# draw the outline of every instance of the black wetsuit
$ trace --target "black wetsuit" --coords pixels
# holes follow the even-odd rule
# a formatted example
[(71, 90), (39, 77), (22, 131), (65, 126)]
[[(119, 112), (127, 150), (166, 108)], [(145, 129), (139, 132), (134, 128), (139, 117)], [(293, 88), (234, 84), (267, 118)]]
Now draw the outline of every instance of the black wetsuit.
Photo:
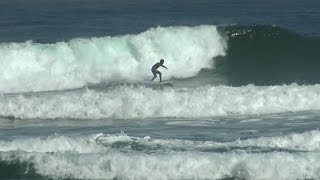
[(152, 72), (154, 76), (151, 81), (152, 81), (158, 76), (155, 74), (159, 74), (160, 79), (160, 83), (162, 80), (162, 76), (161, 72), (157, 70), (160, 66), (161, 66), (167, 69), (163, 64), (164, 63), (158, 62), (160, 63), (156, 63), (156, 64), (152, 66), (151, 71)]
[(161, 72), (157, 70), (161, 65), (162, 67), (162, 64), (160, 63), (156, 63), (156, 64), (152, 66), (151, 70), (155, 77), (156, 75), (157, 74), (161, 74)]

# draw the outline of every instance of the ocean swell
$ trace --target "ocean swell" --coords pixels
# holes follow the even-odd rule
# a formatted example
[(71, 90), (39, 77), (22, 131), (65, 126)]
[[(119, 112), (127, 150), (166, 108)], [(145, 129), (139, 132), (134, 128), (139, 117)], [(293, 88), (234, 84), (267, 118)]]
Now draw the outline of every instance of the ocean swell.
[(320, 52), (319, 54), (320, 41), (320, 37), (310, 37), (293, 32), (277, 26), (265, 25), (252, 25), (250, 26), (236, 25), (234, 26), (226, 26), (218, 28), (222, 35), (227, 39), (228, 45), (228, 49), (225, 56), (215, 60), (216, 64), (214, 71), (214, 73), (224, 77), (224, 83), (238, 86), (252, 83), (256, 85), (266, 85), (264, 86), (296, 83), (303, 84), (320, 84), (320, 72), (318, 67), (320, 66)]

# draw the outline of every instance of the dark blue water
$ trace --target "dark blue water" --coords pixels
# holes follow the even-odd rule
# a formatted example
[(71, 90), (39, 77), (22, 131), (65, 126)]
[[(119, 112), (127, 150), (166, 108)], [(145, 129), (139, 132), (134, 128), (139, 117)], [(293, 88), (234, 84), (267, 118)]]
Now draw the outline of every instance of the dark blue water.
[(187, 0), (163, 1), (159, 0), (141, 0), (133, 2), (128, 2), (124, 0), (115, 1), (109, 0), (71, 0), (67, 1), (59, 0), (50, 1), (34, 0), (24, 1), (22, 0), (0, 1), (1, 21), (0, 41), (5, 42), (11, 42), (31, 40), (42, 42), (54, 42), (72, 39), (82, 37), (99, 37), (108, 35), (110, 36), (144, 32), (150, 27), (165, 26), (181, 26), (179, 25), (192, 26), (205, 24), (214, 25), (224, 25), (239, 24), (243, 25), (254, 24), (259, 24), (276, 25), (297, 33), (310, 36), (319, 36), (320, 25), (319, 24), (320, 10), (319, 12), (320, 2), (316, 0), (286, 0), (282, 1), (272, 0), (244, 0), (240, 1), (230, 0), (201, 0), (197, 1)]

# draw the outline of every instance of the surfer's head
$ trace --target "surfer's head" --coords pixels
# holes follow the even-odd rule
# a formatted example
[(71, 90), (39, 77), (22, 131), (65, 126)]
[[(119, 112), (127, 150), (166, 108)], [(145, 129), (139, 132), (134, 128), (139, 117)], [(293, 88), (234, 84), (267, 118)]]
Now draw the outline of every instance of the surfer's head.
[(163, 58), (162, 60), (161, 58), (160, 63), (163, 64), (164, 62)]

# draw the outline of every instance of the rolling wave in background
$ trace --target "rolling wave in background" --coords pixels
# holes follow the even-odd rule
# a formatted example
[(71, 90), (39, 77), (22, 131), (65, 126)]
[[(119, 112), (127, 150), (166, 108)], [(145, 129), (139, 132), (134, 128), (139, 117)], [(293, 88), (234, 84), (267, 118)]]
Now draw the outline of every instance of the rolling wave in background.
[(242, 26), (239, 25), (235, 26), (220, 27), (219, 32), (228, 38), (228, 48), (227, 55), (220, 59), (219, 67), (215, 67), (215, 72), (226, 78), (226, 82), (231, 85), (245, 85), (249, 83), (252, 83), (256, 85), (264, 85), (287, 84), (295, 83), (304, 84), (313, 84), (320, 83), (320, 72), (318, 67), (320, 67), (320, 54), (319, 50), (320, 44), (320, 37), (314, 37), (304, 36), (276, 26), (263, 25)]

